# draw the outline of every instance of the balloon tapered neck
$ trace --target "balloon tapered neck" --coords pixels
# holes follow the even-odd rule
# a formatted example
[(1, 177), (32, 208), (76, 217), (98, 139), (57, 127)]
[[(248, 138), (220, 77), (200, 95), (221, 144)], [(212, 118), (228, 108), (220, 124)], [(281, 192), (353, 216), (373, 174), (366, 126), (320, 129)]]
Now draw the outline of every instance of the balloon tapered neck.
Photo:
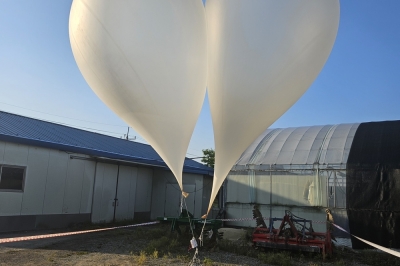
[(182, 195), (185, 199), (186, 198), (189, 196), (189, 193), (182, 191)]

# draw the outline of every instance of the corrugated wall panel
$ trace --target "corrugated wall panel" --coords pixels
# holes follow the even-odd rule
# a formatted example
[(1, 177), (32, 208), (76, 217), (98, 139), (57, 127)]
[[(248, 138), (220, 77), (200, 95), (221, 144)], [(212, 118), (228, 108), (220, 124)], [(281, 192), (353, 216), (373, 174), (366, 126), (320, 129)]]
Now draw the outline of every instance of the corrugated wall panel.
[(25, 175), (25, 182), (21, 212), (22, 215), (35, 214), (42, 214), (45, 194), (47, 174), (48, 170), (49, 158), (49, 150), (41, 148), (29, 147), (29, 152), (28, 156), (27, 169)]
[(69, 157), (67, 153), (59, 151), (50, 150), (49, 163), (46, 182), (46, 186), (44, 199), (43, 210), (43, 214), (61, 214), (62, 212), (64, 196), (65, 188), (64, 186), (66, 181), (68, 165)]
[(164, 216), (169, 217), (177, 217), (181, 214), (179, 212), (180, 210), (180, 202), (181, 194), (179, 190), (177, 190), (177, 188), (175, 184), (167, 183), (165, 187), (164, 211)]
[[(200, 217), (195, 215), (196, 211), (195, 201), (196, 195), (196, 185), (194, 184), (183, 184), (183, 189), (185, 192), (188, 191), (189, 195), (185, 200), (184, 204), (183, 202), (183, 207), (186, 208), (187, 206), (187, 210), (195, 216), (193, 217)], [(186, 203), (186, 207), (185, 205)]]
[[(179, 215), (179, 204), (181, 196), (181, 192), (176, 180), (172, 173), (170, 171), (160, 170), (154, 170), (152, 186), (151, 219), (154, 219), (159, 216), (172, 215)], [(212, 183), (212, 179), (208, 180), (204, 183), (203, 179), (203, 175), (183, 173), (184, 189), (190, 194), (187, 200), (189, 210), (194, 216), (198, 218), (205, 214), (209, 202), (210, 190)], [(189, 201), (193, 203), (189, 204)]]
[(93, 194), (92, 213), (92, 222), (96, 223), (101, 221), (101, 212), (102, 204), (101, 206), (102, 194), (103, 186), (104, 174), (105, 164), (103, 163), (97, 163), (96, 170), (95, 181)]
[(85, 167), (85, 161), (76, 159), (71, 159), (68, 165), (67, 176), (65, 184), (65, 190), (63, 204), (63, 213), (79, 213), (80, 211), (81, 200), (82, 192), (82, 187), (84, 175)]
[(129, 219), (133, 219), (134, 215), (134, 208), (130, 209), (129, 207), (129, 203), (131, 188), (131, 183), (133, 179), (132, 176), (133, 169), (132, 167), (124, 166), (120, 166), (119, 172), (118, 183), (118, 193), (117, 191), (118, 204), (116, 210), (116, 219), (119, 220)]
[(21, 192), (0, 192), (0, 216), (4, 216), (19, 215), (21, 214), (21, 209), (23, 193)]
[(136, 167), (131, 167), (130, 187), (129, 200), (128, 209), (134, 213), (135, 211), (136, 193), (137, 184), (138, 168)]
[(104, 164), (103, 181), (102, 185), (101, 204), (101, 208), (100, 213), (101, 221), (110, 222), (114, 219), (114, 208), (113, 206), (115, 195), (117, 183), (117, 178), (118, 166), (110, 164)]
[(7, 144), (4, 142), (0, 141), (0, 163), (3, 163), (4, 159), (5, 145)]
[(152, 192), (152, 200), (151, 205), (152, 203), (151, 209), (152, 213), (151, 214), (151, 219), (156, 219), (154, 218), (164, 216), (166, 201), (166, 184), (174, 181), (174, 186), (178, 189), (179, 187), (172, 173), (164, 170), (155, 169), (153, 173)]
[(114, 209), (113, 204), (115, 196), (117, 176), (118, 166), (99, 162), (97, 164), (95, 180), (93, 200), (92, 217), (92, 222), (96, 223), (101, 222), (111, 222), (114, 217)]
[(139, 168), (138, 171), (137, 183), (136, 192), (135, 208), (135, 212), (150, 212), (151, 210), (151, 202), (152, 186), (153, 170), (148, 168)]
[(195, 180), (195, 185), (196, 189), (195, 200), (195, 209), (194, 213), (193, 213), (195, 217), (201, 217), (205, 212), (203, 214), (202, 209), (202, 204), (203, 192), (202, 188), (204, 187), (204, 181), (203, 176), (199, 175), (194, 175), (193, 173), (193, 177)]
[(183, 174), (183, 179), (186, 184), (186, 181), (188, 185), (192, 185), (193, 184), (194, 189), (193, 189), (189, 191), (188, 192), (193, 195), (194, 199), (194, 209), (189, 209), (190, 212), (196, 217), (201, 217), (201, 216), (206, 213), (202, 213), (202, 189), (204, 185), (203, 181), (203, 177), (202, 175), (192, 174)]
[(28, 156), (29, 151), (28, 146), (11, 143), (6, 143), (5, 147), (3, 164), (4, 163), (5, 164), (23, 166), (27, 166)]
[(82, 189), (80, 207), (79, 213), (90, 213), (91, 211), (92, 202), (93, 194), (93, 187), (95, 171), (95, 167), (96, 163), (92, 161), (85, 161), (84, 173), (82, 183)]
[[(20, 215), (21, 211), (21, 206), (22, 202), (23, 192), (0, 192), (0, 216), (19, 215)], [(11, 148), (6, 149), (7, 143), (3, 142), (0, 142), (0, 163), (5, 163), (4, 159), (5, 157), (5, 150), (9, 150)], [(26, 164), (25, 162), (24, 167)]]

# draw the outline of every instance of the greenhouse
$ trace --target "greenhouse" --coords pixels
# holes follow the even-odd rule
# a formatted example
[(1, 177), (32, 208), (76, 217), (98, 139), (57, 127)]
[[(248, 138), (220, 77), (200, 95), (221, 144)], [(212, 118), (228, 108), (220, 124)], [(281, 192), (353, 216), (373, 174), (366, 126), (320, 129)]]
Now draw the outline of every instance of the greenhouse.
[[(225, 182), (222, 199), (227, 218), (252, 217), (252, 208), (257, 205), (264, 217), (282, 218), (286, 209), (299, 216), (313, 221), (314, 231), (326, 231), (326, 208), (331, 209), (335, 223), (355, 235), (378, 244), (389, 247), (400, 247), (400, 137), (400, 121), (330, 125), (280, 129), (268, 129), (250, 145), (233, 167)], [(256, 226), (255, 221), (236, 221), (229, 224), (233, 226)], [(347, 243), (354, 248), (365, 247), (359, 240), (353, 239)], [(348, 238), (348, 234), (335, 229), (334, 236)]]

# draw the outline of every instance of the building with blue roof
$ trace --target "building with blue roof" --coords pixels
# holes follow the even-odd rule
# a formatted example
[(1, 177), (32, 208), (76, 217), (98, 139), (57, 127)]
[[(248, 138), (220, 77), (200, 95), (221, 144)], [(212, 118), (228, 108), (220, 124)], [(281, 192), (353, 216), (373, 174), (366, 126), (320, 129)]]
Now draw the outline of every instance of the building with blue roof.
[[(158, 216), (174, 216), (179, 214), (180, 189), (172, 173), (160, 157), (151, 146), (53, 123), (0, 111), (0, 232), (46, 228), (65, 227), (72, 223), (91, 222), (95, 223), (134, 219), (151, 220)], [(198, 217), (205, 213), (211, 189), (213, 169), (190, 159), (185, 159), (183, 174), (184, 190), (191, 194), (187, 200), (188, 208)]]

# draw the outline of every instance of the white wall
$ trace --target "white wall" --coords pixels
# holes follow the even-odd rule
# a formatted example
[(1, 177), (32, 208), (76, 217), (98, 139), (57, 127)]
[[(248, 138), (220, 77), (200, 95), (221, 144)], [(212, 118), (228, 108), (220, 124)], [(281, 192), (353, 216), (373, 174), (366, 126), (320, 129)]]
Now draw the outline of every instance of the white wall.
[(117, 165), (102, 163), (98, 163), (96, 168), (96, 172), (94, 192), (93, 202), (92, 217), (92, 222), (98, 223), (99, 222), (112, 222), (114, 215), (114, 209), (113, 205), (115, 196), (117, 180), (118, 169)]
[(68, 213), (71, 214), (90, 213), (94, 178), (94, 172), (95, 162), (84, 160), (70, 159), (70, 155), (62, 151), (55, 150), (5, 142), (0, 142), (0, 164), (5, 165), (26, 167), (24, 188), (24, 192), (14, 192), (0, 191), (0, 216), (25, 215), (58, 214)]
[(153, 169), (147, 168), (139, 168), (138, 170), (136, 190), (135, 207), (135, 212), (150, 212), (151, 210), (152, 191), (153, 173)]
[[(154, 219), (158, 217), (167, 216), (171, 213), (179, 213), (179, 204), (176, 203), (176, 199), (180, 199), (181, 192), (174, 176), (171, 172), (159, 169), (154, 170), (152, 201), (151, 212), (151, 219)], [(193, 213), (194, 216), (198, 218), (202, 216), (204, 211), (203, 201), (208, 203), (210, 195), (208, 190), (204, 190), (203, 183), (203, 175), (183, 173), (183, 182), (184, 188), (189, 188), (189, 196), (187, 199), (189, 212)], [(207, 200), (204, 200), (203, 197), (207, 197)]]
[(136, 190), (138, 174), (138, 168), (136, 167), (120, 166), (118, 182), (118, 191), (117, 189), (118, 204), (116, 210), (116, 220), (129, 220), (134, 218), (135, 207), (136, 197)]
[[(173, 184), (177, 187), (176, 194), (180, 199), (180, 191), (173, 174), (169, 171), (144, 167), (125, 166), (120, 165), (118, 170), (118, 165), (79, 159), (71, 159), (71, 154), (61, 151), (0, 141), (0, 164), (5, 165), (25, 167), (24, 191), (16, 192), (0, 191), (0, 216), (41, 215), (72, 214), (91, 214), (93, 222), (111, 222), (114, 217), (114, 209), (113, 204), (116, 191), (118, 202), (115, 212), (115, 220), (135, 219), (135, 212), (139, 218), (164, 216), (165, 206), (172, 203), (166, 197), (166, 184)], [(183, 180), (184, 186), (190, 193), (188, 200), (189, 211), (197, 217), (201, 216), (206, 208), (203, 203), (208, 201), (211, 185), (207, 189), (203, 189), (203, 176), (195, 174), (183, 174)], [(89, 157), (81, 154), (72, 154), (84, 158)]]
[(114, 219), (114, 198), (118, 199), (115, 211), (115, 218), (117, 221), (135, 219), (135, 212), (150, 212), (151, 204), (152, 186), (153, 170), (150, 168), (137, 167), (104, 163), (97, 163), (94, 191), (92, 217), (92, 223), (112, 222)]
[[(17, 165), (26, 166), (28, 158), (28, 147), (4, 142), (0, 142), (0, 164)], [(21, 210), (23, 193), (19, 192), (0, 192), (0, 216), (21, 215)]]

